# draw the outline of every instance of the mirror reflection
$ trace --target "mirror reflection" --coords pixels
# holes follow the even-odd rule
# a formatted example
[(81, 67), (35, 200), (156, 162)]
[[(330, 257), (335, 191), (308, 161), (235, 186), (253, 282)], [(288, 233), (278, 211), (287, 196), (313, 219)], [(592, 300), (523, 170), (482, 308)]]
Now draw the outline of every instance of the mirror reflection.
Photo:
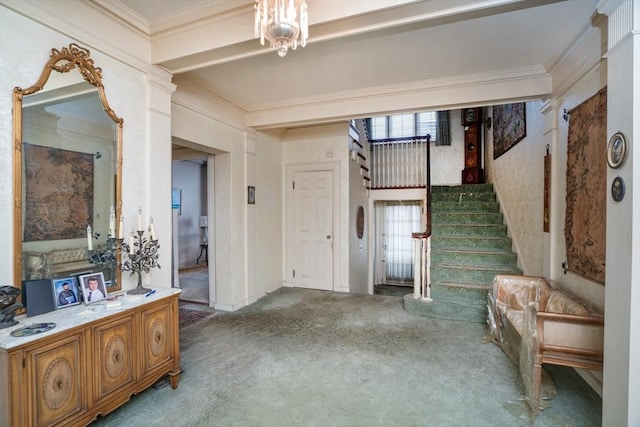
[[(21, 235), (16, 238), (16, 246), (22, 255), (22, 264), (16, 274), (21, 280), (52, 279), (102, 272), (109, 292), (120, 289), (120, 270), (116, 264), (116, 255), (111, 238), (116, 237), (120, 205), (119, 188), (120, 176), (122, 123), (108, 106), (100, 80), (100, 69), (87, 69), (88, 51), (79, 49), (80, 59), (75, 58), (81, 73), (71, 68), (69, 72), (53, 72), (46, 80), (47, 66), (43, 72), (46, 84), (44, 89), (23, 97), (20, 119), (17, 123), (16, 141), (21, 141), (21, 160), (14, 163), (21, 168), (14, 175), (19, 178), (21, 207), (17, 204), (15, 216), (21, 220)], [(69, 61), (70, 57), (63, 57), (61, 62)], [(55, 59), (55, 49), (49, 64)]]

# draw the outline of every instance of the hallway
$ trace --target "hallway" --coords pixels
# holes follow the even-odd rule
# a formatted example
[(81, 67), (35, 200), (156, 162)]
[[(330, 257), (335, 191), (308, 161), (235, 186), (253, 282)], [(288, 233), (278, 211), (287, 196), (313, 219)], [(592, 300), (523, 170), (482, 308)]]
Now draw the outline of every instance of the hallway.
[(182, 290), (180, 297), (180, 301), (190, 302), (204, 304), (209, 304), (209, 296), (208, 265), (200, 265), (179, 270), (179, 283)]

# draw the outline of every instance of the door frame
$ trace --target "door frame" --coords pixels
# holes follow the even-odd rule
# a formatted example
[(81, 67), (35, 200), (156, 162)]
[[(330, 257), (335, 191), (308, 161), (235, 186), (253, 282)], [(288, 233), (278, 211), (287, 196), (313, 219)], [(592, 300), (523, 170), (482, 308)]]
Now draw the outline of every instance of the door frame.
[[(374, 212), (374, 208), (375, 202), (379, 201), (402, 200), (420, 200), (426, 207), (426, 188), (413, 188), (411, 189), (395, 189), (373, 190), (370, 191), (368, 202), (368, 206), (370, 214), (369, 219)], [(375, 248), (373, 244), (369, 244), (369, 294), (374, 295), (374, 268)], [(369, 232), (369, 236), (374, 236), (376, 232), (374, 221), (368, 221)], [(423, 212), (422, 219), (422, 223), (426, 225), (426, 212)]]
[(293, 180), (294, 174), (301, 172), (331, 172), (332, 176), (333, 210), (333, 245), (332, 249), (333, 259), (332, 290), (337, 291), (348, 292), (348, 286), (345, 290), (340, 281), (342, 269), (341, 257), (343, 242), (341, 219), (341, 194), (340, 187), (341, 173), (341, 162), (319, 162), (304, 164), (290, 164), (285, 166), (285, 205), (282, 230), (284, 234), (283, 239), (285, 246), (285, 255), (283, 259), (283, 287), (294, 287), (293, 268), (294, 235), (293, 224)]

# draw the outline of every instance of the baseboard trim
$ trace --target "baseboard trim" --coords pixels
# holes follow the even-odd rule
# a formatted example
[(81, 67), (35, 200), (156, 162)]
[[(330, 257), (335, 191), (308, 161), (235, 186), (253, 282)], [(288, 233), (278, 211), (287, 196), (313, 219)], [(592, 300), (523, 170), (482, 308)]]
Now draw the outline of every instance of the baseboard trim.
[(596, 393), (602, 398), (603, 394), (603, 384), (601, 379), (592, 371), (587, 370), (579, 368), (574, 368), (575, 370)]

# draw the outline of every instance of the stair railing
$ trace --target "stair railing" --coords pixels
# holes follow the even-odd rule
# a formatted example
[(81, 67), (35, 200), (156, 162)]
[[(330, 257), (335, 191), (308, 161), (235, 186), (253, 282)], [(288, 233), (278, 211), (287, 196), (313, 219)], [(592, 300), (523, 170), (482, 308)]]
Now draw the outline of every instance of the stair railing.
[(420, 299), (426, 301), (432, 301), (430, 294), (431, 288), (430, 268), (431, 260), (431, 238), (432, 226), (431, 191), (430, 168), (430, 137), (429, 133), (426, 137), (426, 168), (425, 203), (426, 227), (424, 232), (411, 233), (414, 241), (414, 299)]

